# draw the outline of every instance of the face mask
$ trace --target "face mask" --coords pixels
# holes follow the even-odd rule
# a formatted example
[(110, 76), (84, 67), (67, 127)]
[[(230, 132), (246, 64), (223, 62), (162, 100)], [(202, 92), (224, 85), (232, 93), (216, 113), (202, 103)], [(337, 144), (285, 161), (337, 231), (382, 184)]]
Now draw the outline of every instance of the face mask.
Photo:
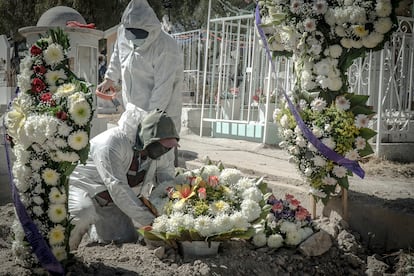
[(158, 142), (154, 142), (147, 146), (146, 150), (147, 150), (148, 157), (154, 160), (159, 158), (160, 157), (164, 154), (168, 152), (171, 148), (168, 148), (164, 146), (160, 143)]
[(145, 39), (132, 39), (131, 41), (134, 45), (136, 47), (140, 47), (145, 43)]

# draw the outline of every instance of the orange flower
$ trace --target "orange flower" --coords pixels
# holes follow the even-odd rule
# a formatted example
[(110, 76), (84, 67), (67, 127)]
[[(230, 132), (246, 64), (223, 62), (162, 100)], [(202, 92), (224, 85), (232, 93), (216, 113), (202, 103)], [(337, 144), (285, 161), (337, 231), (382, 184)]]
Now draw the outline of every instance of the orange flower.
[(195, 193), (194, 191), (196, 186), (192, 186), (188, 184), (184, 184), (182, 185), (176, 185), (175, 189), (176, 189), (172, 196), (173, 198), (177, 198), (182, 200), (186, 200), (189, 198), (190, 198), (195, 195)]

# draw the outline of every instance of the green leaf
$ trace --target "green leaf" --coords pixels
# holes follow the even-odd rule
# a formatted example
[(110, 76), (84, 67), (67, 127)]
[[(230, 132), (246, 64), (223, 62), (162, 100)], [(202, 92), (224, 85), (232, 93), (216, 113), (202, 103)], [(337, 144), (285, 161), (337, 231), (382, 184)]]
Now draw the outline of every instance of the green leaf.
[(357, 115), (358, 114), (363, 114), (368, 115), (375, 114), (375, 113), (370, 107), (364, 106), (355, 106), (351, 108), (350, 111)]
[(338, 180), (339, 187), (340, 185), (342, 188), (349, 189), (349, 184), (348, 177), (344, 177), (339, 179)]
[(373, 153), (374, 153), (374, 152), (370, 144), (368, 143), (366, 143), (366, 147), (363, 149), (359, 151), (359, 155), (362, 157), (369, 155)]
[(353, 94), (349, 93), (351, 94), (347, 94), (347, 98), (348, 98), (351, 104), (351, 107), (361, 105), (365, 105), (369, 98), (369, 96), (365, 95), (359, 95)]
[(377, 132), (369, 128), (361, 128), (360, 131), (360, 136), (366, 139), (367, 140), (377, 135)]

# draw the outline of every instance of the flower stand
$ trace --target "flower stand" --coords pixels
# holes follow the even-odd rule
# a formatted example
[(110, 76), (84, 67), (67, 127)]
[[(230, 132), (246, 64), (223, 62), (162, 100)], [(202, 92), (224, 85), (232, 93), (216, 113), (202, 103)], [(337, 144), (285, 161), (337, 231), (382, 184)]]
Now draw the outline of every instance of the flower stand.
[(218, 254), (218, 250), (221, 243), (216, 241), (181, 241), (183, 242), (179, 242), (179, 248), (184, 258), (188, 258), (209, 257), (215, 256)]

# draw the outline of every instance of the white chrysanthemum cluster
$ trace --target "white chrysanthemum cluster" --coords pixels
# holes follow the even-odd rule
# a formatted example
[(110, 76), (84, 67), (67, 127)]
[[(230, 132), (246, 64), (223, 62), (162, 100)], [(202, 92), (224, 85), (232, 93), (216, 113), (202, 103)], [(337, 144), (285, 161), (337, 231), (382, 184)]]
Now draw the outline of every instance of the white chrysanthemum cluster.
[[(186, 187), (195, 191), (191, 196), (185, 197), (184, 194), (180, 194), (180, 187), (173, 194), (177, 196), (170, 200), (170, 210), (166, 213), (156, 218), (153, 224), (153, 231), (170, 235), (176, 235), (179, 240), (181, 232), (192, 231), (197, 232), (203, 239), (213, 237), (236, 230), (240, 232), (246, 231), (251, 227), (251, 223), (257, 219), (263, 211), (261, 206), (264, 196), (258, 186), (261, 182), (250, 179), (242, 176), (241, 172), (236, 169), (223, 169), (220, 173), (220, 169), (214, 165), (209, 165), (195, 170), (180, 173), (189, 177), (188, 183), (182, 184), (183, 178), (179, 174), (176, 179), (183, 185), (190, 185)], [(198, 210), (204, 206), (206, 211), (199, 215)]]
[[(7, 131), (13, 145), (13, 152), (16, 157), (12, 170), (14, 181), (22, 202), (26, 208), (29, 215), (49, 245), (59, 261), (66, 259), (68, 246), (65, 244), (68, 240), (67, 236), (71, 227), (68, 217), (67, 208), (67, 187), (66, 174), (80, 161), (86, 161), (89, 141), (90, 122), (93, 112), (93, 98), (87, 84), (77, 79), (70, 70), (67, 63), (68, 39), (64, 32), (51, 30), (54, 34), (55, 41), (50, 37), (39, 39), (29, 50), (29, 54), (22, 60), (18, 77), (18, 84), (20, 92), (13, 101), (10, 109), (5, 116), (5, 123)], [(30, 252), (25, 236), (19, 234), (20, 228), (15, 227), (15, 239), (13, 245), (14, 250), (17, 255), (27, 260), (29, 256), (22, 253), (24, 246)]]

